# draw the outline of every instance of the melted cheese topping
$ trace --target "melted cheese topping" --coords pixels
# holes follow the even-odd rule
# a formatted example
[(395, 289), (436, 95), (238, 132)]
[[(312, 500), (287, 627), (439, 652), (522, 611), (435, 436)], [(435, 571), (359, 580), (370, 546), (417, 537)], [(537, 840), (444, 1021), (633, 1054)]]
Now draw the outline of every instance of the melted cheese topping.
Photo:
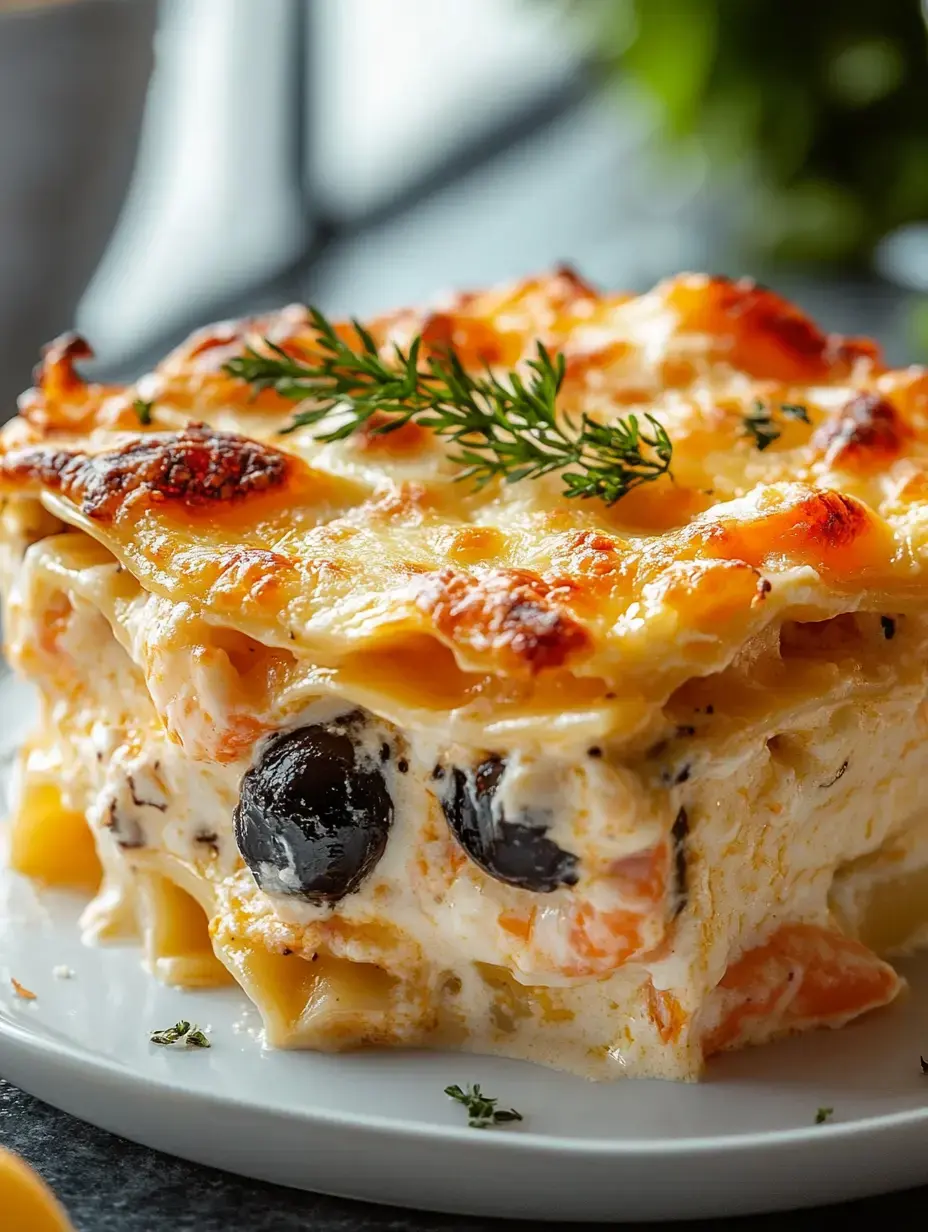
[[(84, 385), (73, 368), (87, 347), (72, 336), (50, 346), (37, 382), (0, 440), (6, 628), (11, 659), (42, 687), (44, 726), (27, 751), (19, 831), (24, 849), (55, 812), (87, 818), (104, 871), (103, 886), (85, 921), (95, 936), (140, 928), (155, 973), (187, 984), (220, 978), (214, 954), (260, 1005), (273, 1042), (325, 1048), (380, 1042), (449, 1044), (524, 1056), (594, 1074), (695, 1075), (706, 1053), (811, 1025), (839, 1023), (894, 996), (899, 980), (863, 943), (886, 922), (876, 888), (928, 865), (928, 834), (916, 824), (927, 782), (924, 582), (927, 375), (920, 369), (886, 372), (871, 344), (825, 334), (789, 304), (750, 283), (683, 275), (640, 297), (602, 296), (566, 270), (549, 277), (370, 323), (385, 352), (421, 331), (427, 348), (453, 344), (466, 364), (519, 367), (540, 340), (567, 357), (562, 409), (604, 420), (644, 410), (664, 423), (674, 445), (672, 476), (637, 489), (613, 507), (565, 499), (557, 475), (474, 491), (459, 481), (444, 444), (419, 426), (322, 444), (306, 429), (279, 436), (294, 406), (228, 378), (221, 364), (265, 336), (297, 357), (313, 352), (314, 336), (303, 308), (202, 331), (130, 389)], [(359, 889), (330, 909), (293, 898), (296, 869), (275, 869), (260, 891), (237, 855), (231, 820), (242, 776), (273, 732), (337, 718), (358, 707), (369, 714), (362, 758), (391, 740), (404, 754), (382, 770), (397, 816), (383, 857)], [(460, 851), (441, 812), (449, 774), (472, 776), (487, 753), (506, 759), (495, 814), (549, 816), (551, 839), (578, 858), (579, 882), (542, 895), (493, 880)], [(781, 435), (761, 452), (744, 424), (759, 398), (770, 408)], [(893, 932), (892, 949), (912, 942), (925, 920), (916, 912)], [(135, 398), (154, 401), (151, 427), (137, 423)], [(777, 410), (799, 402), (809, 422)]]
[[(591, 730), (620, 736), (646, 721), (685, 679), (722, 669), (750, 636), (789, 617), (820, 618), (860, 607), (904, 609), (919, 601), (926, 530), (925, 437), (928, 378), (921, 368), (887, 373), (870, 345), (826, 335), (784, 301), (747, 283), (684, 275), (639, 298), (600, 296), (572, 275), (563, 274), (501, 291), (462, 297), (441, 313), (396, 315), (371, 324), (385, 351), (420, 330), (432, 347), (452, 340), (465, 362), (517, 365), (542, 341), (568, 358), (562, 409), (604, 419), (645, 409), (664, 423), (674, 444), (673, 476), (639, 488), (616, 505), (564, 500), (558, 475), (475, 491), (459, 482), (444, 442), (419, 427), (322, 444), (306, 429), (280, 437), (293, 407), (268, 390), (259, 395), (222, 372), (222, 363), (265, 335), (297, 357), (313, 350), (313, 333), (302, 308), (202, 332), (130, 390), (85, 386), (73, 372), (74, 340), (50, 348), (37, 389), (24, 398), (19, 420), (5, 430), (0, 485), (41, 494), (49, 509), (102, 542), (149, 590), (173, 604), (189, 604), (202, 618), (335, 671), (346, 690), (371, 678), (407, 724), (450, 711), (474, 733), (487, 713), (547, 745), (549, 715), (582, 707)], [(743, 424), (757, 399), (805, 405), (811, 423), (781, 417), (782, 436), (761, 453)], [(136, 396), (154, 400), (153, 426), (142, 431), (131, 408)], [(405, 662), (429, 656), (428, 684), (409, 679)]]

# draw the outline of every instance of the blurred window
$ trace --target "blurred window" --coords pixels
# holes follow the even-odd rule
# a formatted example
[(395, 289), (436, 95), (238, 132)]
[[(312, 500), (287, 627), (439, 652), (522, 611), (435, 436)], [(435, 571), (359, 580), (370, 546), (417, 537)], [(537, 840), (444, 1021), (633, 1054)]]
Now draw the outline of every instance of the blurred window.
[(579, 45), (565, 40), (565, 27), (555, 6), (531, 0), (337, 0), (310, 0), (313, 79), (310, 84), (312, 155), (310, 159), (311, 191), (327, 212), (346, 216), (369, 210), (454, 156), (489, 130), (504, 123), (575, 74), (581, 57)]
[(571, 81), (582, 58), (580, 45), (570, 45), (555, 7), (535, 0), (162, 0), (156, 66), (133, 185), (116, 233), (80, 308), (78, 326), (92, 338), (105, 368), (131, 366), (133, 358), (305, 259), (321, 232), (329, 239), (366, 227), (376, 217), (409, 206), (493, 152), (494, 134), (500, 134)]

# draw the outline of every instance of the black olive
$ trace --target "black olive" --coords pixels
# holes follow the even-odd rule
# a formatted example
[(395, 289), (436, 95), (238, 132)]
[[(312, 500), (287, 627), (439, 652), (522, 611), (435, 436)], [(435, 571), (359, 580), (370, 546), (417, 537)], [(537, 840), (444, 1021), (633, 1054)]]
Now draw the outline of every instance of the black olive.
[(257, 763), (244, 775), (234, 816), (236, 844), (260, 887), (268, 892), (296, 896), (316, 905), (334, 903), (357, 888), (383, 854), (393, 818), (393, 805), (382, 775), (372, 759), (359, 765), (356, 745), (351, 735), (362, 716), (353, 714), (332, 723), (298, 728), (276, 737), (265, 746)]
[(484, 762), (470, 775), (457, 768), (453, 769), (448, 790), (442, 801), (442, 807), (451, 830), (463, 848), (479, 867), (499, 881), (535, 892), (548, 893), (563, 885), (575, 885), (578, 879), (576, 856), (563, 850), (545, 835), (549, 826), (543, 821), (522, 813), (517, 821), (506, 819), (500, 809), (493, 809), (494, 796), (505, 769), (505, 762), (493, 756)]

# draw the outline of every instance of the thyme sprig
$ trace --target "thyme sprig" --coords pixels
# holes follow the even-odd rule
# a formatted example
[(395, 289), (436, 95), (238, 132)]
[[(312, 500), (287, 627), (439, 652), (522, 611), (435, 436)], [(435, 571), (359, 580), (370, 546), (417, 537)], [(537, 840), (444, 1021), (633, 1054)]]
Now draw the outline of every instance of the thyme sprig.
[(265, 339), (266, 352), (250, 348), (224, 365), (227, 374), (251, 384), (257, 392), (270, 388), (286, 399), (308, 403), (296, 412), (282, 433), (319, 424), (335, 415), (335, 423), (317, 438), (326, 442), (342, 440), (372, 421), (371, 432), (390, 433), (412, 421), (450, 440), (455, 447), (450, 457), (464, 469), (458, 478), (473, 481), (479, 489), (497, 477), (509, 484), (561, 471), (566, 497), (587, 499), (597, 497), (612, 505), (633, 489), (669, 473), (673, 446), (663, 425), (647, 412), (641, 421), (634, 413), (605, 425), (583, 414), (579, 420), (556, 409), (567, 366), (563, 354), (553, 355), (539, 342), (525, 374), (469, 373), (453, 349), (424, 357), (422, 336), (415, 337), (406, 351), (396, 344), (387, 363), (369, 332), (359, 322), (352, 322), (358, 345), (348, 345), (322, 313), (311, 307), (310, 314), (320, 354), (311, 361), (294, 358), (278, 345)]
[(514, 1109), (497, 1109), (498, 1098), (484, 1096), (478, 1083), (463, 1090), (457, 1083), (444, 1088), (444, 1092), (448, 1097), (464, 1106), (468, 1114), (468, 1125), (473, 1128), (486, 1128), (499, 1124), (523, 1121), (522, 1115)]

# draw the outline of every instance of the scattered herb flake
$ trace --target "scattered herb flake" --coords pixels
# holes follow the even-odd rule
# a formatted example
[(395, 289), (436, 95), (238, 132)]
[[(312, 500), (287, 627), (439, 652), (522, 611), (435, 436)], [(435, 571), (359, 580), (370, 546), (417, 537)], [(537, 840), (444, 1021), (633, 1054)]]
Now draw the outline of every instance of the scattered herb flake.
[[(762, 399), (756, 399), (751, 409), (742, 419), (747, 434), (753, 437), (756, 448), (761, 452), (780, 437), (781, 431), (775, 420), (773, 410)], [(782, 403), (779, 407), (780, 413), (785, 417), (811, 424), (807, 409), (804, 405), (796, 403)]]
[(184, 1020), (180, 1020), (172, 1027), (165, 1029), (152, 1031), (150, 1035), (151, 1042), (162, 1045), (168, 1045), (176, 1043), (179, 1039), (185, 1036), (190, 1029), (190, 1023)]
[(811, 423), (806, 406), (795, 403), (780, 403), (780, 411), (789, 418), (799, 420), (807, 424)]
[(756, 448), (762, 452), (781, 435), (779, 428), (775, 425), (770, 411), (761, 400), (756, 400), (751, 409), (744, 417), (743, 422), (747, 434), (753, 437)]
[(467, 1087), (466, 1092), (458, 1084), (447, 1086), (444, 1092), (448, 1097), (464, 1106), (468, 1113), (468, 1125), (473, 1128), (485, 1128), (500, 1124), (523, 1121), (522, 1115), (514, 1109), (500, 1110), (496, 1108), (499, 1099), (484, 1096), (478, 1083)]
[(133, 403), (133, 409), (141, 426), (147, 426), (151, 424), (152, 420), (153, 402), (140, 399), (136, 399)]
[(16, 979), (11, 976), (11, 984), (17, 996), (22, 999), (29, 1001), (36, 1000), (36, 994), (22, 984)]
[(815, 1124), (821, 1124), (827, 1122), (833, 1114), (834, 1110), (832, 1107), (820, 1107), (817, 1111), (815, 1119)]
[(156, 1044), (170, 1046), (183, 1040), (184, 1047), (201, 1048), (210, 1048), (210, 1042), (206, 1035), (196, 1024), (192, 1025), (187, 1020), (180, 1020), (172, 1027), (151, 1032), (150, 1041)]

